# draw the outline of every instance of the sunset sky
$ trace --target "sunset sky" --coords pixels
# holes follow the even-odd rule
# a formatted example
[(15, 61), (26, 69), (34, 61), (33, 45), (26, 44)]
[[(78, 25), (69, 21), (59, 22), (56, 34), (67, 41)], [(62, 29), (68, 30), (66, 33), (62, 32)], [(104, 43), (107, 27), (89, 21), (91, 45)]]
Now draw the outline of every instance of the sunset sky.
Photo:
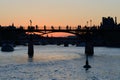
[(23, 25), (24, 26), (28, 26), (29, 24), (29, 20), (32, 20), (34, 26), (35, 25), (42, 26), (44, 25), (49, 26), (53, 25), (54, 26), (64, 26), (68, 25), (73, 26), (81, 25), (83, 26), (87, 24), (86, 22), (92, 20), (92, 24), (99, 25), (103, 16), (105, 17), (112, 16), (110, 17), (115, 17), (115, 15), (118, 19), (118, 24), (120, 21), (120, 0), (0, 0), (0, 25), (9, 25), (13, 23), (17, 26)]

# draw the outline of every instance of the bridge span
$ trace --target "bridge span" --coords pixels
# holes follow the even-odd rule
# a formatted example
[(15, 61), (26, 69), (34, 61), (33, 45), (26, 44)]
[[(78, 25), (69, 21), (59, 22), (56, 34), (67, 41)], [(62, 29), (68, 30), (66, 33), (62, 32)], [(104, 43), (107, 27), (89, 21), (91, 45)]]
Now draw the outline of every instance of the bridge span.
[(94, 54), (93, 40), (91, 39), (93, 39), (92, 36), (93, 32), (97, 31), (98, 30), (86, 29), (28, 29), (24, 30), (24, 31), (29, 33), (29, 37), (28, 50), (28, 55), (31, 59), (34, 55), (34, 51), (33, 40), (32, 36), (33, 38), (33, 33), (36, 32), (38, 32), (42, 34), (40, 35), (47, 34), (57, 32), (63, 32), (70, 33), (76, 35), (79, 39), (80, 36), (84, 34), (85, 44), (85, 54), (91, 56), (95, 55)]

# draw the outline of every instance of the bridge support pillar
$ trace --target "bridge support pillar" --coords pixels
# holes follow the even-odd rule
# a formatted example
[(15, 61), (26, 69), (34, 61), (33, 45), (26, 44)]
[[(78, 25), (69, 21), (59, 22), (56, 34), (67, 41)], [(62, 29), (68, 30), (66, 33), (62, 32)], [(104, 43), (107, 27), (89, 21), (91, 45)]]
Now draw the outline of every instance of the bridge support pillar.
[(29, 35), (29, 36), (28, 49), (28, 56), (29, 58), (33, 58), (34, 54), (34, 49), (32, 37), (32, 34)]
[(94, 54), (94, 50), (93, 43), (91, 42), (86, 42), (85, 49), (85, 54), (89, 56), (93, 56)]
[(64, 47), (68, 47), (69, 45), (69, 43), (64, 43)]

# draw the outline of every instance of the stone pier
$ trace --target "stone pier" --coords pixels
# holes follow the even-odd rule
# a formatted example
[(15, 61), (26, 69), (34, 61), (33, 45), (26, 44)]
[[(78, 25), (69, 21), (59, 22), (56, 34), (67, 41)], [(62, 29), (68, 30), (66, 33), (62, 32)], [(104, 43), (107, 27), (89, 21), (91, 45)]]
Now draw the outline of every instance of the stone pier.
[(94, 50), (93, 43), (91, 42), (86, 42), (85, 49), (85, 54), (89, 56), (93, 56), (94, 54)]
[(85, 54), (89, 56), (93, 56), (94, 55), (94, 51), (93, 40), (92, 33), (88, 32), (86, 33), (86, 37), (85, 50)]
[(28, 56), (29, 58), (33, 58), (34, 54), (34, 48), (33, 43), (32, 34), (29, 35), (29, 36), (28, 49)]

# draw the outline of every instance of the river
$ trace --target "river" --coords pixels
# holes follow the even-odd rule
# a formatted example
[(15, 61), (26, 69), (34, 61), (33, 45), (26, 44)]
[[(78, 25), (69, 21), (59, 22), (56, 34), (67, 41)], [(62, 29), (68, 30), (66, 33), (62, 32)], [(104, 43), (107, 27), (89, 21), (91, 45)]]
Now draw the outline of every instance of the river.
[(33, 59), (29, 59), (27, 53), (27, 46), (19, 46), (15, 47), (15, 51), (11, 52), (1, 52), (0, 50), (0, 80), (120, 80), (120, 49), (118, 48), (99, 47), (95, 47), (94, 50), (94, 55), (93, 57), (89, 57), (89, 64), (90, 64), (92, 68), (91, 68), (87, 71), (83, 68), (84, 67), (86, 58), (84, 52), (84, 47), (78, 47), (74, 46), (64, 47), (63, 45), (59, 46), (55, 45), (49, 45), (43, 46), (39, 45), (41, 46), (34, 46), (34, 57)]

